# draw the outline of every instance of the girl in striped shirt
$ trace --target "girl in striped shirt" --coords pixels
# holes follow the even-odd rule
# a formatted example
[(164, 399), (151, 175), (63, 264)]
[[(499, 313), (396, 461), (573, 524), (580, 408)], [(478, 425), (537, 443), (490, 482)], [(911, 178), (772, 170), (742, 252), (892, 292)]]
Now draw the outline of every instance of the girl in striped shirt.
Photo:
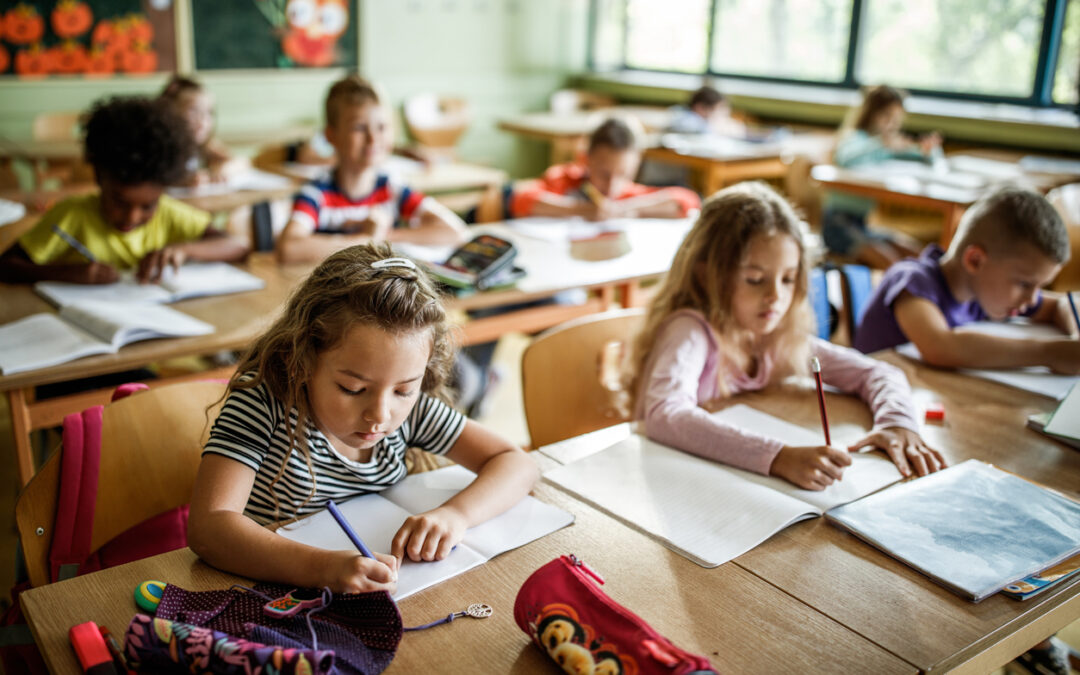
[[(188, 545), (212, 565), (240, 575), (304, 587), (330, 587), (334, 592), (394, 591), (398, 566), (405, 555), (414, 561), (443, 559), (468, 529), (506, 510), (528, 493), (538, 476), (536, 467), (522, 450), (448, 407), (446, 382), (453, 356), (448, 324), (440, 299), (426, 275), (385, 244), (349, 247), (328, 257), (292, 295), (282, 316), (242, 356), (205, 448), (191, 504)], [(406, 519), (393, 539), (392, 550), (367, 559), (352, 551), (325, 551), (284, 539), (262, 526), (273, 521), (303, 515), (324, 507), (327, 502), (385, 489), (407, 475), (404, 459), (408, 446), (444, 455), (478, 474), (473, 483), (438, 508)]]

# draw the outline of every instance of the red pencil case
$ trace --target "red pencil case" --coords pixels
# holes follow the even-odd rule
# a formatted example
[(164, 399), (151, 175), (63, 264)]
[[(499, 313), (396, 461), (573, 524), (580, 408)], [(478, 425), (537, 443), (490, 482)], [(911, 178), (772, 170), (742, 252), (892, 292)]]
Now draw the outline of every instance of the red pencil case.
[(564, 555), (542, 566), (525, 581), (517, 595), (514, 610), (515, 621), (540, 649), (557, 663), (565, 672), (574, 674), (591, 673), (595, 675), (683, 675), (716, 673), (706, 658), (685, 651), (674, 645), (638, 616), (612, 599), (599, 588), (605, 580), (574, 555)]

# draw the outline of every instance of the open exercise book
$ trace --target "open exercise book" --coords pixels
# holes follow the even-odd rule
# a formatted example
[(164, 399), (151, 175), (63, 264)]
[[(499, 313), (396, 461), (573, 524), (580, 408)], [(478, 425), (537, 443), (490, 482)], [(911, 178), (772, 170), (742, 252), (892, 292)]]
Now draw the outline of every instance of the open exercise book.
[(88, 300), (62, 307), (58, 315), (47, 313), (33, 315), (0, 327), (0, 373), (6, 375), (55, 365), (86, 356), (105, 353), (115, 353), (122, 346), (132, 342), (160, 337), (184, 337), (210, 334), (214, 332), (213, 326), (168, 307), (156, 304), (123, 304)]
[[(961, 373), (989, 380), (1059, 400), (1063, 399), (1080, 377), (1053, 373), (1048, 367), (1034, 367), (1010, 369), (957, 369)], [(965, 325), (961, 330), (978, 332), (996, 336), (1020, 339), (1061, 339), (1065, 336), (1054, 327), (1047, 324), (1034, 324), (1019, 322), (991, 322), (987, 321)], [(908, 343), (896, 347), (897, 352), (909, 358), (922, 361), (921, 354), (914, 344)]]
[(188, 263), (175, 270), (170, 268), (166, 270), (161, 281), (156, 284), (139, 284), (131, 274), (126, 274), (116, 283), (95, 285), (58, 282), (37, 282), (34, 286), (35, 291), (56, 306), (61, 307), (90, 300), (118, 303), (168, 303), (195, 297), (226, 294), (256, 290), (266, 286), (263, 280), (227, 263)]
[[(854, 454), (840, 481), (823, 491), (803, 490), (782, 479), (740, 470), (656, 443), (640, 435), (633, 435), (613, 446), (543, 474), (545, 479), (627, 524), (659, 540), (664, 545), (704, 567), (715, 567), (745, 553), (788, 525), (820, 515), (831, 507), (855, 500), (902, 478), (890, 460), (879, 454)], [(800, 446), (823, 444), (823, 436), (741, 404), (713, 414), (717, 419)]]
[[(445, 559), (435, 562), (413, 562), (405, 559), (400, 570), (394, 600), (399, 600), (484, 563), (496, 555), (522, 546), (573, 523), (574, 515), (527, 495), (523, 500), (506, 512), (467, 531), (465, 537)], [(372, 551), (389, 553), (393, 537), (408, 517), (437, 507), (462, 490), (475, 478), (475, 474), (458, 465), (434, 471), (414, 474), (387, 490), (358, 497), (339, 505), (342, 511), (356, 532)], [(355, 550), (353, 545), (328, 511), (324, 510), (277, 531), (289, 539), (328, 550)]]
[(1054, 565), (1080, 552), (1080, 504), (1048, 489), (973, 459), (832, 510), (825, 517), (968, 600), (978, 601), (1019, 580)]

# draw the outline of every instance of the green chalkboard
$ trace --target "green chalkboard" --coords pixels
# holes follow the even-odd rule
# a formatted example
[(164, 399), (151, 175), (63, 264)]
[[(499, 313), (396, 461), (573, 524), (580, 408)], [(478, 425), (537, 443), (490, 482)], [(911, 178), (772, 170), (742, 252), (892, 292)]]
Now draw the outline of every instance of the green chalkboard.
[(238, 69), (355, 67), (357, 63), (357, 0), (192, 0), (192, 19), (196, 70)]
[(0, 1), (0, 75), (14, 75), (21, 78), (40, 78), (50, 76), (86, 77), (107, 77), (117, 75), (134, 75), (175, 70), (176, 50), (173, 0), (20, 0)]

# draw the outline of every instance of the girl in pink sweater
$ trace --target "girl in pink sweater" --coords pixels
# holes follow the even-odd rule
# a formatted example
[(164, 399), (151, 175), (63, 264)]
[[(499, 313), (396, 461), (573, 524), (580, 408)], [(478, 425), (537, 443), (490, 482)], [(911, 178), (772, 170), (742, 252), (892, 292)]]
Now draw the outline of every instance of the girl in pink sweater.
[[(649, 438), (703, 457), (763, 474), (779, 476), (805, 489), (822, 490), (839, 478), (851, 461), (848, 452), (871, 446), (884, 450), (905, 477), (914, 472), (921, 476), (944, 467), (944, 459), (920, 438), (909, 385), (901, 371), (890, 365), (811, 336), (812, 316), (807, 298), (810, 263), (806, 227), (789, 204), (764, 183), (743, 183), (718, 192), (704, 204), (701, 214), (676, 255), (673, 265), (648, 310), (644, 329), (635, 342), (634, 417), (644, 421)], [(708, 402), (773, 385), (790, 376), (807, 376), (810, 356), (818, 356), (826, 384), (859, 395), (873, 410), (874, 430), (846, 450), (827, 446), (793, 447), (715, 420), (702, 406)]]

